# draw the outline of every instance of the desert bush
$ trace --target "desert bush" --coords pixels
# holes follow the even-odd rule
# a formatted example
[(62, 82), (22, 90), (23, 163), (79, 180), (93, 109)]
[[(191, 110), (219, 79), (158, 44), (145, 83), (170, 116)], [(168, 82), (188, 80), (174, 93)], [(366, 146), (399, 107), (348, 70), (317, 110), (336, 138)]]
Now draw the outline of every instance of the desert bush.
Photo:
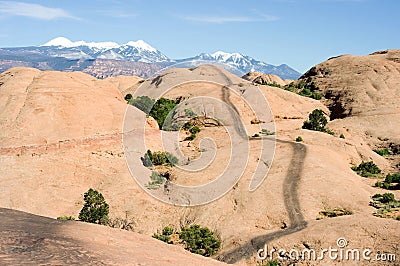
[(131, 98), (128, 103), (134, 106), (142, 111), (148, 115), (149, 115), (150, 111), (151, 110), (153, 106), (155, 101), (147, 96), (140, 96), (134, 99)]
[(212, 255), (216, 253), (220, 247), (221, 243), (220, 241), (214, 234), (211, 230), (206, 227), (201, 227), (198, 225), (192, 225), (183, 229), (179, 234), (180, 238), (185, 245), (186, 249), (193, 253), (199, 254), (207, 257)]
[(321, 211), (318, 213), (320, 214), (322, 218), (326, 218), (324, 217), (330, 218), (342, 216), (347, 215), (352, 215), (352, 212), (349, 210), (341, 208), (332, 208), (334, 209), (329, 209)]
[(345, 139), (345, 138), (344, 134), (340, 134), (340, 138)]
[(61, 216), (56, 218), (58, 219), (56, 220), (75, 220), (75, 217), (71, 216)]
[[(396, 173), (397, 174), (388, 174), (383, 182), (379, 181), (375, 183), (375, 186), (378, 187), (386, 189), (399, 189), (400, 185), (400, 174)], [(393, 183), (393, 187), (392, 185)]]
[(392, 153), (388, 150), (390, 149), (384, 148), (386, 149), (379, 149), (381, 150), (377, 149), (373, 150), (373, 151), (381, 156), (387, 156), (391, 154)]
[(302, 128), (316, 131), (326, 132), (326, 131), (325, 127), (327, 123), (327, 119), (324, 114), (322, 110), (318, 109), (316, 109), (312, 111), (312, 112), (309, 116), (309, 120), (305, 121), (304, 122)]
[(132, 98), (132, 94), (128, 93), (130, 94), (126, 94), (124, 98), (126, 100), (129, 104), (129, 102)]
[(262, 129), (260, 133), (264, 135), (275, 135), (275, 132), (270, 131), (267, 129)]
[(260, 265), (263, 266), (279, 266), (280, 265), (278, 261), (276, 260), (271, 260), (267, 261), (267, 264)]
[(171, 154), (167, 152), (159, 151), (152, 152), (148, 150), (143, 157), (141, 157), (142, 162), (144, 166), (148, 167), (160, 165), (167, 166), (173, 166), (179, 163), (178, 158)]
[(195, 118), (199, 116), (191, 109), (185, 109), (184, 112), (185, 112), (185, 116), (189, 118)]
[(153, 171), (150, 177), (151, 181), (150, 181), (144, 186), (149, 189), (156, 189), (160, 187), (165, 181), (170, 179), (170, 174), (169, 172), (163, 173), (159, 173), (155, 171)]
[(126, 216), (126, 218), (122, 218), (116, 217), (118, 218), (112, 218), (108, 219), (107, 225), (113, 228), (116, 228), (125, 230), (129, 231), (133, 231), (134, 229), (135, 224), (133, 220), (129, 220)]
[(359, 166), (355, 166), (351, 168), (354, 171), (359, 175), (365, 177), (369, 177), (376, 176), (381, 173), (381, 170), (376, 164), (371, 161), (369, 162), (361, 162)]
[(188, 136), (183, 140), (186, 141), (191, 141), (195, 139), (196, 138), (196, 134), (192, 134)]
[(252, 137), (256, 138), (261, 136), (257, 133), (255, 133)]
[(84, 205), (79, 214), (79, 220), (90, 223), (102, 224), (106, 224), (108, 220), (109, 206), (106, 202), (102, 194), (95, 190), (91, 188), (84, 194)]
[(295, 141), (298, 142), (302, 142), (303, 140), (304, 139), (300, 136), (298, 136)]
[(172, 244), (172, 240), (171, 242), (170, 237), (174, 232), (173, 228), (166, 226), (162, 231), (162, 232), (163, 233), (159, 234), (154, 233), (152, 237), (164, 242), (169, 243), (167, 244)]
[(285, 85), (283, 88), (286, 90), (297, 93), (297, 94), (302, 96), (307, 97), (318, 100), (322, 99), (322, 95), (316, 92), (317, 88), (318, 89), (315, 85), (311, 83), (312, 84), (307, 85), (307, 83), (303, 81), (300, 81), (302, 82), (296, 83), (293, 82), (288, 85)]
[(165, 129), (170, 130), (169, 126), (173, 123), (172, 122), (173, 112), (171, 112), (177, 105), (177, 103), (173, 100), (165, 98), (159, 98), (154, 104), (154, 105), (149, 114), (151, 116), (156, 120), (161, 130), (161, 127), (162, 129), (165, 123)]
[(189, 121), (184, 124), (182, 128), (185, 130), (189, 131), (192, 134), (184, 139), (186, 141), (190, 141), (194, 140), (199, 132), (201, 131), (199, 127), (195, 125), (191, 122)]
[(393, 193), (384, 193), (383, 195), (381, 194), (376, 194), (372, 196), (372, 200), (373, 199), (378, 202), (383, 203), (387, 203), (394, 202), (396, 201)]

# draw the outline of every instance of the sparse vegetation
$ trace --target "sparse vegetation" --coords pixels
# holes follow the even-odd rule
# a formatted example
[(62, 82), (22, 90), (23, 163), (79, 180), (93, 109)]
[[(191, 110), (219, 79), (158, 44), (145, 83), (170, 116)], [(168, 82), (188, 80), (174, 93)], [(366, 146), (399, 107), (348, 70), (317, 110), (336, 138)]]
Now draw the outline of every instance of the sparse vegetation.
[(302, 128), (305, 129), (317, 131), (325, 132), (328, 130), (324, 127), (327, 125), (327, 119), (325, 116), (323, 111), (319, 109), (316, 109), (312, 111), (312, 112), (309, 116), (309, 120), (305, 121), (304, 122)]
[(340, 134), (340, 138), (345, 139), (345, 138), (344, 134)]
[(201, 227), (198, 225), (192, 225), (189, 227), (185, 228), (179, 233), (179, 237), (184, 244), (186, 249), (193, 253), (199, 254), (208, 257), (216, 253), (220, 247), (221, 243), (220, 241), (214, 234), (211, 230), (206, 227)]
[(151, 181), (150, 181), (145, 185), (147, 189), (158, 189), (165, 181), (170, 179), (170, 175), (169, 172), (162, 174), (155, 171), (153, 171), (150, 177)]
[(184, 139), (186, 140), (184, 141), (190, 141), (194, 140), (199, 132), (201, 131), (199, 127), (195, 125), (191, 122), (186, 122), (183, 126), (182, 128), (185, 130), (189, 131), (192, 134)]
[(302, 142), (303, 140), (304, 139), (300, 136), (298, 136), (295, 141), (298, 142)]
[(144, 166), (149, 167), (161, 165), (159, 166), (173, 166), (178, 164), (178, 158), (171, 154), (167, 152), (159, 151), (151, 152), (149, 149), (141, 159)]
[(128, 103), (129, 103), (132, 98), (132, 94), (128, 93), (130, 94), (126, 94), (124, 98)]
[(129, 100), (128, 103), (134, 106), (142, 111), (148, 115), (149, 115), (150, 111), (152, 108), (155, 102), (155, 101), (147, 96), (140, 96), (132, 100), (132, 96)]
[(257, 133), (256, 133), (251, 137), (256, 138), (257, 138), (261, 136)]
[(375, 183), (375, 186), (378, 187), (386, 189), (400, 189), (400, 174), (398, 173), (394, 174), (388, 174), (383, 182), (379, 181)]
[(167, 244), (172, 244), (171, 237), (171, 236), (174, 232), (173, 228), (171, 227), (166, 226), (162, 231), (162, 232), (163, 233), (159, 234), (154, 233), (152, 237), (164, 242), (169, 243)]
[(359, 166), (355, 166), (351, 168), (354, 171), (359, 175), (365, 177), (376, 177), (381, 173), (381, 169), (374, 163), (371, 161), (369, 162), (361, 162)]
[(178, 130), (180, 127), (174, 127), (171, 122), (173, 114), (170, 112), (177, 106), (177, 101), (165, 98), (161, 98), (156, 101), (147, 96), (140, 96), (134, 99), (131, 98), (128, 103), (136, 107), (152, 117), (156, 120), (160, 128), (166, 130)]
[(107, 225), (113, 228), (117, 228), (129, 231), (133, 231), (134, 230), (134, 226), (135, 224), (133, 220), (129, 220), (127, 217), (123, 218), (120, 218), (119, 217), (112, 219), (108, 219)]
[(377, 210), (374, 214), (374, 216), (385, 218), (392, 218), (398, 220), (399, 215), (400, 211), (400, 201), (396, 200), (393, 193), (384, 193), (383, 195), (381, 194), (376, 194), (372, 196), (372, 200), (369, 204), (377, 209)]
[(322, 99), (322, 95), (316, 92), (317, 89), (319, 89), (312, 84), (308, 86), (306, 82), (300, 81), (302, 82), (295, 83), (293, 82), (288, 85), (284, 86), (283, 88), (286, 90), (297, 93), (299, 95), (307, 97), (318, 100)]
[(261, 85), (265, 85), (275, 87), (281, 88), (282, 86), (274, 82), (270, 83), (265, 83)]
[(389, 149), (385, 148), (386, 149), (377, 149), (373, 150), (373, 151), (381, 156), (387, 156), (391, 155), (391, 153)]
[(178, 233), (175, 232), (173, 228), (168, 226), (164, 227), (161, 234), (154, 233), (152, 237), (172, 245), (171, 236), (177, 233), (180, 243), (184, 244), (185, 248), (186, 249), (193, 253), (208, 257), (216, 253), (219, 249), (221, 245), (221, 242), (209, 228), (205, 227), (201, 227), (200, 225), (195, 224), (184, 228)]
[(267, 129), (262, 129), (260, 133), (260, 134), (265, 135), (275, 135), (275, 132), (270, 131)]
[(332, 208), (334, 209), (330, 209), (324, 210), (319, 212), (320, 216), (318, 219), (329, 218), (337, 217), (347, 215), (352, 215), (352, 212), (349, 210), (342, 208)]
[(169, 99), (163, 98), (159, 98), (155, 103), (149, 114), (151, 116), (156, 120), (160, 128), (161, 130), (161, 128), (165, 130), (176, 130), (176, 128), (171, 128), (172, 124), (172, 119), (173, 115), (172, 111), (177, 105), (176, 101)]
[(79, 214), (79, 220), (90, 223), (102, 224), (104, 225), (108, 223), (109, 206), (106, 202), (102, 194), (94, 189), (90, 188), (84, 195), (84, 205)]
[(267, 264), (260, 265), (263, 266), (279, 266), (280, 265), (278, 261), (276, 260), (271, 260), (267, 261)]
[(75, 220), (75, 217), (71, 216), (61, 216), (56, 218), (58, 219), (56, 220)]

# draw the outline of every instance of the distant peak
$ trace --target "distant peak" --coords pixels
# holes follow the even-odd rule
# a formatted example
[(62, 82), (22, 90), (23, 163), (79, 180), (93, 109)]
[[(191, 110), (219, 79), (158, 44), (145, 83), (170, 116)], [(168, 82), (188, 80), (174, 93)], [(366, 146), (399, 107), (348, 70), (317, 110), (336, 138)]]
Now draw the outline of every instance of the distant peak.
[(74, 45), (74, 43), (68, 39), (64, 37), (57, 37), (49, 41), (44, 44), (40, 45), (41, 46), (58, 46), (69, 47), (73, 47)]
[(144, 41), (143, 40), (140, 40), (136, 41), (130, 41), (124, 45), (131, 46), (132, 46), (139, 49), (146, 50), (154, 52), (158, 51), (153, 47)]
[(218, 51), (210, 55), (213, 56), (215, 58), (221, 58), (225, 60), (230, 57), (240, 58), (244, 56), (243, 55), (239, 53), (229, 53), (222, 51)]

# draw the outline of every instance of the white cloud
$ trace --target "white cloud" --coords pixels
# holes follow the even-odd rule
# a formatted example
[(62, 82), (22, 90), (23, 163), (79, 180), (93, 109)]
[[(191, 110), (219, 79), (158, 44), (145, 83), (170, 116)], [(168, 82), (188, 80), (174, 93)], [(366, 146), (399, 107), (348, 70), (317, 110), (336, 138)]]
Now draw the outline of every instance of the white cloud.
[(52, 20), (60, 18), (78, 19), (70, 14), (66, 11), (60, 8), (52, 8), (37, 4), (21, 2), (4, 1), (0, 1), (0, 14), (4, 15), (17, 16), (21, 16), (39, 19), (46, 20)]

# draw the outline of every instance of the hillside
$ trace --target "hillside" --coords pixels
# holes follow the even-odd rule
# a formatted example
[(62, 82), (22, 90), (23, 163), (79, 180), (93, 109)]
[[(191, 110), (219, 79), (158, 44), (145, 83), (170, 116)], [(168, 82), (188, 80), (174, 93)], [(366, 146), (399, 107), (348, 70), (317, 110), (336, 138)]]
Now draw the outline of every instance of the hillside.
[[(372, 151), (358, 116), (330, 121), (327, 126), (335, 132), (333, 136), (325, 133), (301, 129), (303, 123), (314, 109), (321, 109), (329, 116), (330, 110), (323, 103), (276, 87), (254, 85), (215, 66), (206, 65), (191, 69), (171, 69), (155, 78), (143, 81), (129, 76), (98, 80), (84, 73), (66, 73), (25, 68), (15, 68), (1, 74), (0, 139), (1, 183), (0, 206), (54, 218), (65, 215), (77, 216), (83, 204), (83, 194), (91, 187), (101, 192), (110, 206), (111, 217), (127, 217), (135, 222), (134, 231), (149, 236), (168, 225), (176, 229), (194, 223), (206, 226), (217, 233), (222, 241), (222, 249), (213, 257), (229, 263), (239, 262), (256, 266), (256, 252), (266, 243), (277, 248), (312, 248), (317, 250), (335, 246), (338, 237), (346, 237), (350, 248), (370, 248), (376, 251), (399, 254), (399, 221), (373, 217), (374, 208), (369, 205), (372, 195), (387, 191), (373, 187), (374, 180), (358, 176), (350, 167), (364, 160), (372, 160), (386, 173), (393, 171), (390, 161)], [(226, 128), (215, 126), (204, 126), (193, 141), (179, 141), (172, 149), (173, 153), (179, 150), (194, 163), (201, 153), (209, 156), (209, 151), (216, 151), (215, 160), (199, 171), (185, 171), (179, 167), (170, 168), (176, 183), (184, 185), (197, 185), (210, 182), (228, 167), (232, 150), (226, 131), (237, 127), (238, 118), (243, 125), (240, 135), (248, 142), (248, 156), (242, 178), (223, 197), (202, 206), (181, 207), (164, 203), (154, 198), (131, 176), (148, 171), (139, 160), (149, 147), (153, 151), (162, 149), (161, 132), (155, 122), (138, 109), (127, 106), (124, 98), (126, 91), (133, 94), (143, 92), (153, 97), (165, 91), (164, 97), (190, 99), (209, 97), (233, 107), (234, 111), (222, 112), (217, 108), (210, 110), (203, 104), (203, 112), (216, 115), (223, 113), (222, 120), (236, 113), (237, 119), (229, 120)], [(262, 157), (261, 153), (264, 139), (275, 139), (273, 161), (265, 161), (269, 171), (266, 178), (255, 191), (249, 191), (249, 185)], [(243, 99), (261, 106), (264, 96), (272, 110), (262, 109), (264, 123), (255, 123), (253, 111)], [(342, 208), (351, 211), (352, 215), (333, 218), (318, 219), (321, 211)], [(132, 133), (144, 132), (145, 144), (122, 146)], [(162, 136), (166, 144), (176, 143), (171, 132), (164, 132)], [(274, 135), (255, 137), (266, 125), (273, 131)], [(317, 261), (312, 265), (338, 265), (342, 262), (328, 260)], [(215, 146), (206, 146), (205, 138), (210, 138), (215, 142)], [(349, 131), (340, 127), (340, 120), (349, 124)], [(387, 126), (388, 134), (396, 135), (397, 129)], [(136, 122), (126, 131), (126, 119)], [(262, 97), (252, 98), (254, 92), (261, 93)], [(303, 142), (294, 142), (299, 135), (303, 138)], [(164, 189), (154, 192), (165, 196)], [(129, 158), (133, 158), (138, 163), (130, 164)], [(375, 261), (367, 265), (383, 265)], [(398, 199), (399, 191), (392, 191)], [(345, 139), (339, 137), (340, 132), (345, 135)], [(309, 265), (308, 261), (298, 265)], [(390, 77), (396, 80), (397, 74)], [(185, 167), (183, 159), (180, 166)], [(273, 118), (273, 123), (266, 118)]]
[(0, 224), (0, 244), (2, 248), (0, 252), (0, 264), (5, 265), (45, 265), (150, 265), (227, 265), (211, 259), (192, 254), (179, 247), (172, 246), (146, 236), (132, 232), (79, 222), (67, 221), (60, 221), (45, 217), (30, 214), (18, 211), (0, 208), (1, 219)]
[(399, 130), (400, 126), (400, 108), (398, 104), (400, 97), (400, 50), (388, 50), (374, 53), (366, 56), (356, 56), (346, 55), (330, 59), (312, 68), (299, 79), (318, 88), (318, 92), (324, 95), (324, 104), (331, 110), (332, 127), (342, 132), (349, 132), (348, 134), (356, 135), (364, 140), (374, 149), (388, 149), (394, 151), (394, 156), (390, 156), (389, 160), (395, 170), (400, 170), (400, 159), (397, 151), (400, 146)]

